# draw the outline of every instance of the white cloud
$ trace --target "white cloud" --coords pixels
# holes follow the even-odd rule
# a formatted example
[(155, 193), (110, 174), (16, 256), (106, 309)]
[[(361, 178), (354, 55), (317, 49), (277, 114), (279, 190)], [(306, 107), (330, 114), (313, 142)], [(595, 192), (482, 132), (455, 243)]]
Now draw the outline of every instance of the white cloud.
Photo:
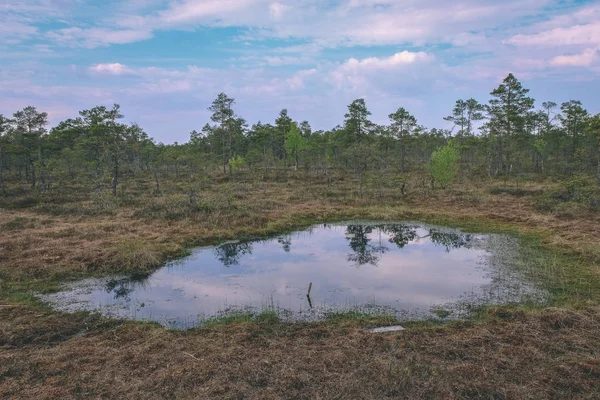
[(308, 70), (301, 70), (296, 73), (291, 77), (286, 80), (288, 87), (293, 90), (299, 89), (303, 89), (305, 86), (305, 80), (313, 76), (317, 73), (317, 69), (310, 69)]
[(371, 57), (360, 60), (353, 58), (348, 60), (337, 68), (332, 71), (331, 76), (338, 87), (345, 87), (349, 86), (356, 89), (361, 87), (365, 89), (369, 82), (377, 74), (380, 78), (382, 73), (393, 74), (401, 74), (409, 66), (413, 64), (421, 64), (428, 63), (434, 60), (434, 56), (424, 52), (415, 52), (403, 51), (397, 53), (390, 57), (384, 58)]
[(533, 34), (522, 34), (516, 35), (509, 39), (506, 43), (522, 46), (556, 46), (581, 45), (600, 44), (600, 23), (592, 23), (583, 25), (576, 25), (568, 27), (561, 27)]
[[(296, 72), (284, 72), (281, 77), (270, 77), (268, 72), (262, 69), (226, 69), (204, 68), (191, 65), (183, 69), (170, 69), (155, 67), (132, 68), (119, 63), (105, 63), (91, 66), (87, 70), (94, 75), (119, 79), (125, 75), (135, 76), (139, 79), (121, 90), (125, 93), (136, 96), (147, 96), (177, 93), (187, 93), (197, 95), (211, 95), (224, 91), (228, 93), (248, 93), (256, 95), (258, 93), (280, 94), (290, 91), (303, 89), (307, 80), (317, 73), (316, 69), (301, 70)], [(236, 79), (232, 80), (233, 75)]]
[[(89, 67), (88, 71), (94, 75), (108, 79), (119, 79), (124, 76), (137, 76), (136, 80), (124, 87), (118, 84), (123, 92), (133, 96), (151, 96), (178, 93), (187, 93), (194, 96), (211, 96), (222, 91), (232, 95), (256, 96), (260, 94), (267, 94), (277, 98), (302, 95), (313, 89), (318, 91), (342, 89), (346, 92), (358, 92), (380, 81), (383, 86), (415, 85), (418, 80), (414, 78), (421, 73), (423, 65), (432, 64), (433, 56), (423, 52), (414, 52), (403, 51), (389, 57), (369, 58), (361, 60), (351, 59), (340, 65), (326, 64), (313, 68), (290, 71), (282, 70), (275, 75), (270, 71), (260, 68), (253, 69), (239, 68), (220, 69), (212, 68), (202, 68), (192, 65), (182, 69), (171, 69), (155, 67), (132, 68), (120, 63), (112, 63), (96, 64)], [(433, 66), (422, 73), (432, 76), (431, 68), (437, 68)], [(376, 90), (385, 92), (386, 88), (382, 87)]]
[(14, 44), (18, 43), (35, 35), (38, 31), (36, 27), (18, 22), (7, 20), (0, 18), (0, 44), (4, 43), (7, 44)]
[(556, 66), (561, 66), (588, 67), (592, 65), (599, 56), (599, 51), (596, 47), (592, 49), (588, 49), (579, 54), (566, 55), (562, 55), (554, 57), (551, 61), (551, 65)]
[(0, 5), (0, 10), (1, 12), (30, 15), (39, 14), (43, 13), (47, 15), (49, 14), (56, 15), (64, 12), (66, 8), (75, 5), (78, 1), (66, 0), (4, 0)]
[(181, 80), (162, 79), (152, 82), (148, 82), (142, 83), (140, 87), (142, 92), (158, 93), (165, 94), (181, 92), (188, 92), (192, 90), (195, 86), (193, 81), (187, 80)]
[(600, 18), (600, 6), (597, 5), (593, 6), (576, 7), (563, 13), (559, 13), (547, 20), (536, 24), (530, 27), (525, 29), (535, 33), (539, 32), (548, 31), (557, 28), (563, 28), (578, 25), (583, 25), (595, 22)]
[(548, 64), (547, 60), (534, 58), (518, 58), (513, 61), (513, 65), (519, 70), (538, 70), (546, 68)]
[[(73, 111), (99, 103), (122, 102), (127, 114), (141, 115), (155, 109), (170, 115), (178, 110), (205, 109), (217, 93), (224, 91), (238, 100), (242, 114), (252, 121), (276, 115), (278, 106), (307, 111), (299, 116), (325, 128), (341, 121), (346, 104), (358, 97), (366, 97), (375, 114), (381, 109), (383, 117), (399, 104), (422, 109), (426, 119), (445, 114), (455, 99), (446, 97), (486, 96), (495, 84), (512, 71), (528, 85), (533, 79), (557, 93), (577, 90), (572, 86), (555, 89), (574, 75), (593, 80), (600, 71), (597, 50), (600, 46), (600, 6), (582, 8), (573, 2), (564, 2), (557, 8), (558, 0), (458, 0), (450, 2), (438, 0), (145, 0), (97, 2), (77, 0), (0, 0), (0, 56), (11, 60), (0, 65), (0, 75), (14, 80), (15, 72), (30, 71), (27, 80), (8, 87), (0, 81), (7, 99), (49, 107), (68, 103)], [(206, 63), (205, 54), (189, 52), (189, 47), (173, 48), (168, 59), (159, 45), (155, 54), (140, 58), (136, 52), (117, 59), (105, 50), (93, 53), (83, 49), (144, 41), (163, 31), (179, 30), (178, 37), (186, 41), (195, 39), (194, 31), (199, 28), (205, 31), (213, 27), (234, 27), (221, 36), (219, 31), (213, 37), (219, 48)], [(44, 57), (63, 57), (66, 63), (79, 65), (72, 70), (58, 62), (43, 64)], [(165, 132), (171, 132), (172, 119), (165, 118)], [(201, 117), (188, 122), (194, 129)], [(204, 68), (215, 63), (219, 56), (220, 67)], [(81, 90), (91, 95), (70, 95)], [(238, 35), (233, 41), (229, 35), (234, 30)], [(564, 67), (582, 67), (576, 72)], [(442, 111), (435, 110), (436, 102), (441, 104)], [(103, 54), (110, 58), (97, 60)]]
[(76, 47), (82, 47), (93, 48), (101, 46), (106, 46), (112, 44), (123, 44), (135, 42), (151, 38), (152, 34), (151, 30), (141, 29), (137, 30), (133, 29), (122, 29), (116, 30), (104, 28), (94, 28), (84, 29), (77, 27), (71, 27), (45, 33), (46, 37), (60, 44)]
[(193, 0), (186, 0), (184, 1), (173, 1), (167, 9), (159, 13), (156, 19), (149, 19), (155, 24), (171, 26), (175, 24), (189, 24), (187, 23), (226, 25), (231, 24), (234, 20), (239, 19), (240, 21), (244, 19), (249, 20), (248, 13), (253, 11), (253, 7), (259, 5), (264, 5), (265, 0), (205, 0), (200, 2)]
[(93, 73), (99, 74), (118, 75), (133, 74), (134, 72), (133, 70), (122, 64), (118, 63), (107, 63), (103, 64), (97, 64), (89, 67), (89, 71)]
[(305, 64), (314, 61), (309, 58), (304, 57), (288, 56), (265, 56), (264, 59), (267, 65), (277, 67), (277, 66), (294, 65)]
[(344, 68), (349, 69), (368, 69), (387, 68), (391, 68), (402, 65), (410, 64), (418, 62), (426, 62), (434, 60), (434, 56), (424, 52), (411, 52), (404, 50), (406, 51), (399, 52), (388, 58), (379, 58), (373, 57), (360, 60), (352, 58), (344, 64)]
[(269, 10), (270, 14), (273, 19), (277, 20), (281, 19), (284, 15), (284, 13), (291, 7), (277, 2), (269, 4)]
[[(558, 15), (548, 20), (523, 29), (524, 32), (516, 34), (504, 41), (505, 44), (513, 45), (517, 54), (528, 54), (530, 60), (532, 55), (536, 55), (535, 62), (531, 61), (531, 69), (544, 69), (553, 68), (557, 71), (564, 67), (584, 67), (593, 70), (598, 56), (598, 49), (600, 49), (600, 6), (595, 5), (573, 10), (569, 13)], [(519, 64), (524, 66), (525, 60)]]
[[(500, 3), (463, 0), (441, 4), (439, 0), (407, 0), (403, 1), (377, 0), (324, 1), (308, 0), (208, 0), (201, 1), (188, 0), (171, 1), (161, 10), (141, 15), (120, 15), (115, 22), (117, 26), (138, 30), (190, 29), (199, 26), (210, 27), (219, 26), (239, 27), (247, 30), (245, 39), (260, 39), (265, 37), (286, 38), (300, 38), (315, 42), (323, 47), (400, 44), (407, 43), (443, 42), (470, 43), (475, 37), (467, 38), (464, 33), (496, 28), (505, 22), (513, 22), (514, 18), (536, 11), (550, 0), (507, 0)], [(463, 35), (462, 39), (457, 41), (452, 38), (458, 35)]]

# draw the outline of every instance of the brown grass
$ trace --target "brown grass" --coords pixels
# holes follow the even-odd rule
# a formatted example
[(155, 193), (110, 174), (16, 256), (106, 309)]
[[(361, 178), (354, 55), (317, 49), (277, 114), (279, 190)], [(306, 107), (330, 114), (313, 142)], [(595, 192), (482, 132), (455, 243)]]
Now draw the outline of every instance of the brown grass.
[[(412, 326), (404, 332), (381, 335), (366, 334), (357, 321), (304, 324), (242, 323), (175, 333), (150, 324), (116, 322), (85, 314), (62, 314), (0, 295), (0, 338), (0, 398), (324, 398), (435, 398), (530, 399), (600, 398), (600, 348), (597, 337), (600, 330), (600, 309), (595, 303), (579, 309), (549, 309), (538, 311), (498, 308), (477, 323), (456, 323), (450, 326)], [(90, 201), (78, 201), (58, 209), (45, 206), (0, 210), (0, 290), (15, 292), (29, 287), (40, 288), (57, 280), (116, 271), (148, 271), (167, 258), (179, 255), (189, 246), (237, 237), (267, 234), (331, 218), (411, 219), (476, 221), (496, 227), (541, 233), (547, 247), (580, 256), (597, 275), (600, 258), (600, 215), (581, 210), (569, 216), (537, 213), (529, 196), (519, 197), (504, 193), (490, 195), (488, 185), (435, 193), (423, 188), (403, 197), (394, 190), (372, 191), (360, 198), (352, 182), (336, 182), (332, 188), (323, 183), (298, 180), (287, 183), (217, 183), (199, 193), (196, 204), (190, 204), (186, 193), (175, 186), (159, 197), (131, 185), (122, 196), (126, 203), (108, 205), (107, 211), (81, 214), (63, 211), (95, 206)]]
[[(307, 223), (335, 218), (375, 218), (390, 219), (450, 217), (455, 220), (486, 220), (490, 223), (549, 233), (550, 245), (585, 253), (600, 258), (600, 252), (597, 239), (600, 235), (600, 213), (586, 213), (568, 218), (536, 212), (530, 198), (512, 196), (507, 194), (489, 195), (487, 187), (445, 192), (416, 191), (407, 197), (399, 196), (395, 190), (388, 190), (381, 199), (375, 191), (371, 197), (359, 198), (352, 184), (342, 182), (331, 188), (323, 184), (297, 181), (292, 183), (262, 183), (258, 185), (234, 183), (221, 183), (203, 192), (200, 201), (212, 205), (211, 211), (189, 212), (184, 195), (152, 196), (147, 192), (140, 196), (134, 191), (138, 203), (128, 206), (114, 207), (108, 215), (85, 216), (75, 215), (50, 215), (35, 208), (0, 211), (0, 226), (17, 227), (0, 234), (0, 280), (4, 274), (12, 280), (51, 279), (67, 275), (119, 271), (151, 268), (166, 258), (180, 255), (187, 246), (252, 235), (270, 233)], [(142, 253), (144, 262), (139, 265), (131, 261), (138, 258), (126, 256), (135, 248)], [(177, 219), (169, 219), (166, 212), (177, 213)]]
[(354, 323), (273, 324), (259, 325), (250, 323), (199, 329), (187, 332), (174, 332), (150, 325), (105, 322), (93, 317), (59, 315), (12, 307), (0, 308), (0, 398), (144, 398), (335, 399), (432, 398), (455, 399), (597, 399), (600, 392), (600, 353), (597, 336), (600, 326), (600, 308), (579, 311), (548, 309), (538, 313), (513, 312), (500, 309), (492, 311), (486, 323), (473, 325), (460, 322), (450, 327), (410, 328), (403, 332), (378, 335), (367, 333)]

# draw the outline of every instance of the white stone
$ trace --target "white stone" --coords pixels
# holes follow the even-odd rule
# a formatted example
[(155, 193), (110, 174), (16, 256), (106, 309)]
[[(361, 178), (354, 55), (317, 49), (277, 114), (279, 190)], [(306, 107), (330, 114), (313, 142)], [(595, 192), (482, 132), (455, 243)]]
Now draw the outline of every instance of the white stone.
[(382, 327), (366, 329), (367, 332), (374, 333), (386, 333), (391, 332), (402, 331), (405, 329), (401, 326), (389, 326), (385, 327)]

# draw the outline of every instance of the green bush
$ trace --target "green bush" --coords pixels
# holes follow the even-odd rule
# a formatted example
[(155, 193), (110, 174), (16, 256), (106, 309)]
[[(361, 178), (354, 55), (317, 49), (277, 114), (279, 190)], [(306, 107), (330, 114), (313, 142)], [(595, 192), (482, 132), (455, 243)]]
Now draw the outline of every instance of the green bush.
[(433, 153), (430, 166), (430, 170), (433, 181), (441, 187), (445, 189), (456, 177), (458, 170), (459, 152), (454, 142), (450, 141), (446, 146), (440, 148)]
[(535, 206), (536, 210), (543, 212), (550, 212), (554, 210), (554, 208), (561, 202), (553, 194), (548, 193), (538, 197), (535, 201)]
[(244, 158), (238, 155), (230, 159), (228, 163), (231, 173), (234, 173), (242, 169), (245, 164), (245, 162)]
[(555, 212), (559, 214), (567, 216), (574, 212), (583, 210), (596, 211), (600, 210), (599, 200), (600, 198), (600, 191), (587, 178), (576, 176), (571, 179), (562, 183), (562, 188), (548, 192), (538, 197), (535, 202), (535, 206), (537, 210), (547, 212)]

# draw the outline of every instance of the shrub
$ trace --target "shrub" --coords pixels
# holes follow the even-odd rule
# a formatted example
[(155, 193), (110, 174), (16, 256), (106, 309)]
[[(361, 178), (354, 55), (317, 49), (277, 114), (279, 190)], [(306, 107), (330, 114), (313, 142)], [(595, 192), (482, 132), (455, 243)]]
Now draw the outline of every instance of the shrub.
[(147, 270), (159, 266), (162, 261), (160, 253), (155, 248), (155, 246), (140, 240), (132, 240), (134, 239), (121, 242), (117, 247), (116, 263), (124, 270)]
[(554, 210), (554, 209), (560, 202), (552, 193), (548, 193), (538, 197), (535, 201), (535, 207), (538, 211), (545, 212), (550, 212)]
[(438, 184), (441, 188), (445, 189), (456, 177), (458, 170), (459, 152), (454, 142), (450, 141), (446, 146), (440, 148), (433, 153), (430, 166), (430, 170), (433, 181)]
[(228, 164), (230, 169), (231, 173), (234, 173), (241, 169), (245, 164), (245, 162), (244, 158), (238, 155), (230, 159)]
[(562, 188), (548, 192), (540, 196), (536, 199), (535, 206), (537, 210), (547, 212), (555, 212), (564, 216), (568, 216), (574, 213), (578, 213), (586, 209), (590, 211), (597, 211), (600, 209), (599, 205), (600, 191), (591, 184), (587, 179), (576, 176), (562, 184)]
[(26, 228), (31, 225), (30, 221), (28, 218), (18, 217), (11, 221), (7, 222), (2, 225), (2, 230), (7, 231), (21, 230)]

